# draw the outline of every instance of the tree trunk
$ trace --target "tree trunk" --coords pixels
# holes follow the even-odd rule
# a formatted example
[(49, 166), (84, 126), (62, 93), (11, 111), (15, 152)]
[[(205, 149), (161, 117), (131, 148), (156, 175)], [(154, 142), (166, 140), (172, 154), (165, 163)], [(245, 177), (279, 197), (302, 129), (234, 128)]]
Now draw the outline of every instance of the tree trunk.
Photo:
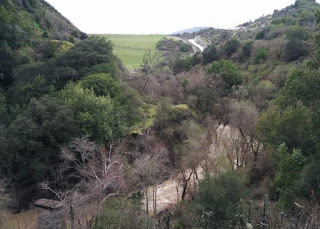
[(71, 202), (69, 210), (70, 218), (71, 229), (75, 229), (74, 220), (75, 222), (73, 208), (72, 206), (72, 202)]
[(157, 213), (157, 183), (155, 184), (154, 195), (154, 215), (158, 214)]
[(153, 204), (153, 211), (154, 215), (156, 215), (155, 212), (156, 214), (155, 209), (155, 187), (153, 184), (152, 189), (152, 196), (153, 200), (152, 198)]
[(146, 204), (146, 208), (147, 216), (149, 216), (149, 212), (148, 199), (148, 188), (146, 188), (145, 192)]
[(189, 177), (187, 180), (183, 171), (183, 181), (184, 185), (183, 187), (182, 198), (181, 197), (182, 201), (185, 197), (187, 189), (188, 183), (188, 182), (190, 179), (193, 173), (193, 169), (189, 175)]

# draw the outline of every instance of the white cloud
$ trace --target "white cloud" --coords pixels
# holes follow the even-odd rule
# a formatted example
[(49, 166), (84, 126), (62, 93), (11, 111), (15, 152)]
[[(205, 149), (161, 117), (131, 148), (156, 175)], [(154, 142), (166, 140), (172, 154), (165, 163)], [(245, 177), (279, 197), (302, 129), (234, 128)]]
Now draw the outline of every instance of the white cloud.
[(197, 26), (211, 26), (217, 28), (233, 28), (239, 24), (246, 22), (271, 13), (276, 9), (281, 9), (294, 3), (296, 0), (196, 0), (106, 0), (93, 0), (89, 1), (77, 0), (46, 0), (51, 4), (59, 11), (71, 21), (81, 30), (87, 33), (122, 33), (137, 34), (166, 33)]

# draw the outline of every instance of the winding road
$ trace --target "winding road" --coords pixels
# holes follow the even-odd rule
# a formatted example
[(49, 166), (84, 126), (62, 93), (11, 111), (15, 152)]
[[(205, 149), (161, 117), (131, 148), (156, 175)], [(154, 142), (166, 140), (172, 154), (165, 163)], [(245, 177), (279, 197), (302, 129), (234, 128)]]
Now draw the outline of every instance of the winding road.
[[(200, 36), (197, 36), (193, 39), (191, 39), (187, 40), (179, 37), (173, 36), (172, 36), (174, 39), (181, 40), (186, 43), (190, 43), (192, 46), (195, 53), (196, 53), (199, 49), (202, 53), (204, 50), (207, 46), (208, 45), (201, 45), (207, 42), (205, 42), (198, 37)], [(201, 42), (196, 42), (199, 41)]]
[(207, 46), (208, 46), (207, 42), (203, 41), (199, 36), (197, 36), (193, 39), (188, 40), (191, 44), (195, 46), (199, 49), (200, 49), (200, 50), (202, 53)]

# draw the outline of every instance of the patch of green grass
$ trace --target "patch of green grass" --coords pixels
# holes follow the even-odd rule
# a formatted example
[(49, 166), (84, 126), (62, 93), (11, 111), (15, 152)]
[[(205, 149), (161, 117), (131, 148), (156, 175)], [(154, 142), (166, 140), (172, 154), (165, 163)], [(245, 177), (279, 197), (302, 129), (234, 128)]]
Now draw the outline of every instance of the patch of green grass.
[[(153, 126), (155, 121), (155, 117), (157, 113), (157, 105), (147, 104), (146, 104), (140, 109), (142, 109), (142, 113), (144, 113), (145, 114), (144, 121), (141, 122), (136, 124), (132, 129), (131, 133), (142, 134), (146, 129), (151, 127)], [(196, 118), (198, 117), (198, 116), (194, 110), (190, 108), (187, 104), (179, 104), (177, 105), (173, 105), (172, 108), (174, 109), (178, 109), (190, 111), (192, 115)]]
[(190, 105), (184, 104), (177, 104), (179, 105), (174, 105), (173, 108), (179, 109), (188, 110), (190, 111), (193, 117), (197, 118), (198, 116), (195, 110), (192, 109), (188, 106)]
[(190, 109), (188, 105), (186, 104), (177, 104), (179, 105), (174, 105), (173, 108), (184, 109)]
[(154, 105), (148, 104), (150, 105), (146, 104), (140, 109), (142, 109), (142, 113), (146, 114), (145, 115), (144, 120), (141, 122), (136, 124), (133, 128), (131, 132), (132, 133), (142, 134), (144, 130), (154, 125), (154, 121), (157, 110), (156, 112), (156, 106)]
[(143, 61), (143, 55), (149, 50), (156, 53), (156, 46), (157, 42), (163, 38), (163, 35), (128, 35), (110, 34), (98, 35), (103, 36), (111, 40), (114, 44), (114, 52), (122, 62), (127, 69), (130, 70), (140, 68)]
[(67, 41), (53, 40), (52, 41), (55, 45), (59, 54), (61, 53), (65, 53), (66, 52), (75, 45)]
[(40, 31), (41, 29), (39, 25), (36, 21), (32, 20), (32, 22), (35, 28)]

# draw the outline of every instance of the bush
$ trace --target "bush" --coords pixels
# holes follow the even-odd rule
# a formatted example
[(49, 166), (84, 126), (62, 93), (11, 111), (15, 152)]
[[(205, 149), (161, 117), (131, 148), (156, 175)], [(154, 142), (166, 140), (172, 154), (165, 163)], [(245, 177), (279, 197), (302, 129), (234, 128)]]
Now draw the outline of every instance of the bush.
[(258, 32), (255, 37), (256, 40), (260, 40), (264, 39), (265, 36), (268, 31), (268, 29), (263, 29), (263, 30)]
[(181, 41), (179, 44), (179, 50), (182, 52), (188, 52), (192, 50), (192, 46), (188, 44)]
[(191, 58), (191, 62), (192, 66), (194, 66), (200, 64), (202, 60), (202, 55), (199, 51), (195, 53)]
[(298, 59), (303, 56), (307, 55), (308, 51), (303, 41), (296, 39), (290, 39), (287, 44), (285, 48), (285, 57), (287, 61), (294, 61)]
[(240, 57), (242, 61), (250, 57), (251, 55), (251, 54), (253, 47), (253, 43), (255, 42), (251, 41), (246, 42), (245, 44), (243, 44), (242, 48), (242, 52), (241, 57)]
[(313, 23), (315, 20), (315, 16), (312, 12), (305, 10), (304, 10), (300, 13), (299, 17), (300, 15), (300, 21), (302, 24), (309, 23)]
[(156, 44), (156, 48), (159, 50), (169, 51), (174, 52), (172, 51), (188, 52), (192, 50), (192, 46), (190, 44), (183, 42), (185, 41), (179, 40), (169, 39), (165, 37), (164, 37)]
[(180, 73), (184, 71), (189, 71), (191, 68), (191, 62), (190, 58), (187, 58), (183, 59), (179, 59), (174, 62), (173, 67), (173, 73), (176, 74)]
[(8, 86), (13, 83), (13, 76), (14, 72), (13, 71), (16, 63), (15, 56), (10, 48), (6, 42), (0, 42), (0, 87), (4, 87)]
[(268, 56), (268, 54), (267, 50), (263, 47), (261, 48), (257, 51), (257, 52), (255, 56), (254, 62), (257, 64), (262, 62), (266, 60), (267, 60)]
[(279, 25), (283, 23), (283, 19), (281, 18), (275, 18), (277, 19), (273, 19), (271, 22), (271, 24), (275, 25)]
[(286, 144), (281, 144), (278, 149), (278, 155), (277, 159), (279, 171), (276, 175), (275, 180), (275, 185), (280, 195), (279, 204), (285, 209), (293, 209), (293, 198), (295, 194), (294, 186), (298, 179), (299, 175), (303, 168), (306, 162), (306, 158), (302, 155), (301, 150), (294, 149), (292, 154), (289, 153)]
[(207, 218), (208, 222), (206, 222), (214, 228), (225, 228), (229, 226), (235, 226), (234, 223), (236, 216), (239, 212), (239, 206), (240, 200), (246, 196), (246, 190), (244, 182), (238, 174), (234, 172), (227, 172), (217, 177), (211, 177), (207, 176), (204, 180), (200, 182), (199, 186), (199, 190), (198, 194), (194, 203), (200, 205), (202, 208), (197, 217), (201, 218), (205, 215), (210, 215)]
[(120, 115), (115, 108), (114, 101), (110, 97), (106, 96), (96, 96), (93, 90), (89, 89), (83, 89), (80, 84), (74, 85), (76, 84), (69, 83), (61, 92), (60, 90), (59, 96), (74, 113), (76, 118), (77, 124), (81, 129), (81, 134), (88, 136), (97, 143), (102, 144), (108, 141), (111, 137), (115, 139), (123, 137), (128, 131), (125, 120), (120, 120)]
[(232, 39), (227, 41), (223, 48), (226, 55), (229, 57), (237, 51), (240, 46), (240, 42), (239, 41), (235, 39)]
[(302, 172), (300, 176), (300, 179), (296, 187), (296, 188), (298, 192), (298, 196), (304, 198), (302, 197), (307, 197), (311, 198), (315, 197), (316, 201), (320, 204), (320, 176), (319, 178), (320, 170), (320, 161), (316, 159), (315, 159), (310, 162), (310, 163), (306, 165)]
[(242, 84), (243, 78), (240, 71), (237, 66), (236, 66), (230, 61), (224, 60), (220, 60), (222, 61), (212, 63), (208, 70), (207, 71), (208, 74), (217, 74), (221, 77), (224, 82), (224, 85), (225, 89), (231, 89), (233, 85), (238, 85)]
[(94, 228), (97, 229), (113, 228), (136, 229), (142, 229), (153, 228), (153, 222), (151, 218), (147, 218), (143, 213), (140, 200), (122, 199), (109, 199), (103, 206), (101, 214), (97, 223)]
[(98, 97), (99, 96), (109, 96), (113, 98), (120, 95), (121, 94), (120, 90), (120, 86), (109, 74), (101, 73), (99, 74), (92, 74), (87, 76), (81, 81), (81, 85), (86, 89), (92, 89)]
[(202, 56), (203, 54), (203, 60), (204, 64), (207, 64), (212, 62), (213, 61), (218, 59), (219, 55), (218, 51), (217, 50), (215, 45), (211, 45), (204, 49)]
[(218, 100), (218, 96), (215, 90), (211, 87), (207, 87), (203, 86), (201, 87), (199, 86), (190, 91), (190, 93), (188, 93), (188, 96), (195, 96), (196, 100), (195, 103), (195, 107), (199, 112), (200, 113), (204, 114), (207, 113), (211, 113), (215, 104)]
[(311, 36), (311, 31), (306, 28), (299, 26), (296, 26), (292, 27), (286, 31), (286, 35), (287, 39), (292, 40), (290, 39), (295, 39), (304, 41), (308, 40)]

